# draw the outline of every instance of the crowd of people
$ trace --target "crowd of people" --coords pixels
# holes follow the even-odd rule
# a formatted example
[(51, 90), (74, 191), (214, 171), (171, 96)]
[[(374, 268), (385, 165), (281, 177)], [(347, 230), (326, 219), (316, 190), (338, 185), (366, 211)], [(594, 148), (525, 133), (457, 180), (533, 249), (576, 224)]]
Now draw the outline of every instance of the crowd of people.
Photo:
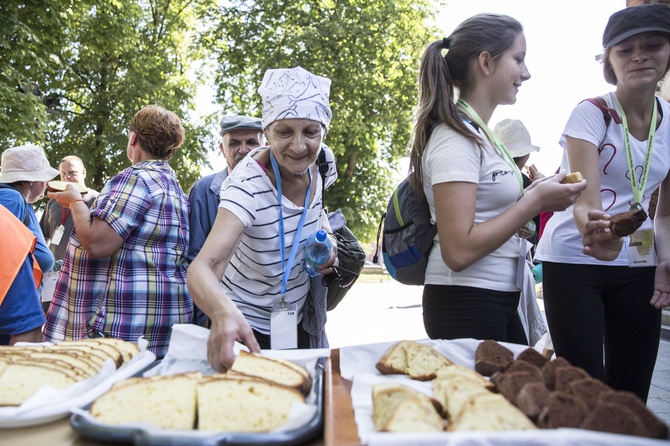
[[(515, 104), (519, 87), (532, 77), (525, 63), (526, 43), (521, 22), (503, 14), (478, 14), (464, 21), (448, 36), (427, 45), (420, 61), (416, 117), (411, 137), (410, 180), (416, 193), (427, 201), (438, 233), (428, 259), (422, 304), (425, 330), (431, 339), (477, 338), (532, 345), (546, 329), (534, 298), (529, 259), (542, 263), (546, 319), (556, 353), (617, 389), (630, 390), (646, 401), (660, 339), (661, 309), (670, 305), (670, 104), (656, 96), (657, 85), (670, 69), (670, 7), (657, 4), (628, 7), (612, 15), (603, 33), (603, 77), (616, 88), (602, 97), (612, 121), (590, 100), (575, 106), (559, 139), (565, 153), (559, 171), (545, 176), (532, 166), (522, 172), (532, 152), (540, 149), (531, 144), (529, 132), (519, 120), (507, 119), (491, 129), (488, 124), (497, 106)], [(30, 205), (43, 197), (46, 183), (57, 175), (40, 147), (28, 144), (3, 151), (0, 169), (1, 242), (14, 248), (0, 260), (0, 344), (112, 336), (133, 341), (143, 336), (159, 358), (166, 353), (173, 323), (196, 323), (209, 328), (208, 360), (216, 370), (227, 370), (234, 359), (233, 343), (241, 342), (254, 352), (270, 348), (308, 348), (328, 343), (320, 323), (325, 309), (321, 281), (310, 278), (303, 268), (304, 241), (320, 227), (331, 233), (321, 193), (338, 179), (333, 152), (323, 143), (332, 120), (329, 98), (331, 80), (297, 67), (267, 70), (258, 91), (262, 101), (262, 117), (227, 116), (220, 122), (221, 150), (227, 164), (224, 170), (199, 180), (186, 196), (168, 162), (184, 141), (184, 128), (175, 113), (153, 104), (136, 112), (128, 130), (127, 155), (132, 164), (107, 182), (99, 194), (91, 189), (84, 195), (70, 185), (65, 191), (48, 193), (49, 202), (39, 223)], [(633, 208), (650, 209), (650, 198), (658, 190), (654, 216), (628, 237), (617, 237), (610, 229), (610, 217)], [(81, 159), (70, 155), (59, 162), (61, 180), (85, 185), (86, 170)], [(42, 273), (51, 271), (55, 261), (62, 262), (46, 314), (41, 310)], [(336, 241), (320, 273), (328, 276), (338, 265)], [(317, 159), (322, 151), (329, 167), (322, 183)], [(562, 182), (569, 172), (581, 172), (584, 180), (574, 183)], [(546, 223), (539, 216), (554, 214)]]

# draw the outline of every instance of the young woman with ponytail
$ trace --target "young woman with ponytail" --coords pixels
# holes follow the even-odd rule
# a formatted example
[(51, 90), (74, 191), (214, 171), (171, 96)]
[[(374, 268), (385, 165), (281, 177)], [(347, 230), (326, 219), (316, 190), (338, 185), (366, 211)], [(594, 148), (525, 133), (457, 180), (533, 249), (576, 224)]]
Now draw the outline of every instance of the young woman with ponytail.
[(435, 339), (476, 338), (528, 344), (517, 310), (520, 294), (519, 283), (525, 268), (520, 251), (522, 241), (516, 233), (541, 211), (562, 211), (575, 202), (587, 184), (560, 184), (565, 175), (561, 173), (538, 180), (524, 191), (519, 170), (505, 147), (488, 127), (489, 120), (498, 104), (515, 104), (518, 88), (531, 77), (525, 64), (526, 46), (522, 25), (511, 17), (495, 14), (479, 14), (466, 20), (448, 37), (429, 44), (423, 56), (419, 76), (419, 100), (411, 152), (411, 180), (416, 192), (426, 196), (438, 234), (429, 258), (423, 295), (424, 326), (429, 337)]

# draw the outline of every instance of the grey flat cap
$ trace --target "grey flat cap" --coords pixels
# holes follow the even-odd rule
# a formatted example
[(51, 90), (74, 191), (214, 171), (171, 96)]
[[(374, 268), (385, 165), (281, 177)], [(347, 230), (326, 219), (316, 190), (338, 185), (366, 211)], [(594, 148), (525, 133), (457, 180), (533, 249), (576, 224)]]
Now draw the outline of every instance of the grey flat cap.
[(245, 116), (237, 115), (232, 116), (224, 116), (220, 122), (220, 131), (221, 135), (229, 132), (235, 130), (253, 130), (262, 131), (261, 119)]

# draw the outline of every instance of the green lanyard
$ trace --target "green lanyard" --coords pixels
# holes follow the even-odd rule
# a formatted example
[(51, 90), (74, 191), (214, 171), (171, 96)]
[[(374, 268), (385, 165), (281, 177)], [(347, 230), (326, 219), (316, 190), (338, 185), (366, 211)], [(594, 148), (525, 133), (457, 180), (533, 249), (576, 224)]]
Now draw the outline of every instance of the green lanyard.
[(512, 168), (519, 182), (520, 188), (520, 197), (524, 195), (523, 179), (520, 171), (513, 158), (505, 146), (495, 133), (483, 122), (476, 112), (468, 103), (459, 98), (458, 103), (484, 131), (492, 144), (503, 159), (505, 159)]
[(649, 132), (647, 140), (647, 146), (641, 179), (639, 185), (638, 183), (632, 153), (631, 145), (626, 116), (623, 108), (617, 97), (617, 101), (621, 114), (621, 118), (623, 129), (624, 143), (626, 154), (634, 201), (634, 206), (641, 204), (642, 199), (648, 177), (651, 155), (652, 155), (655, 135), (657, 115), (657, 101), (654, 97), (654, 101)]

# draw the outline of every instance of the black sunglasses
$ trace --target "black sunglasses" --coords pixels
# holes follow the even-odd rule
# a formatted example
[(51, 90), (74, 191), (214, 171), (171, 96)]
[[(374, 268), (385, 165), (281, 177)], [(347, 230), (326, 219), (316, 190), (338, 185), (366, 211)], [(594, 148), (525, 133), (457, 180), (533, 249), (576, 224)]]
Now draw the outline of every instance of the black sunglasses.
[(359, 276), (357, 273), (341, 267), (337, 267), (333, 266), (333, 273), (323, 277), (322, 284), (327, 287), (337, 282), (339, 288), (349, 288), (356, 281)]

